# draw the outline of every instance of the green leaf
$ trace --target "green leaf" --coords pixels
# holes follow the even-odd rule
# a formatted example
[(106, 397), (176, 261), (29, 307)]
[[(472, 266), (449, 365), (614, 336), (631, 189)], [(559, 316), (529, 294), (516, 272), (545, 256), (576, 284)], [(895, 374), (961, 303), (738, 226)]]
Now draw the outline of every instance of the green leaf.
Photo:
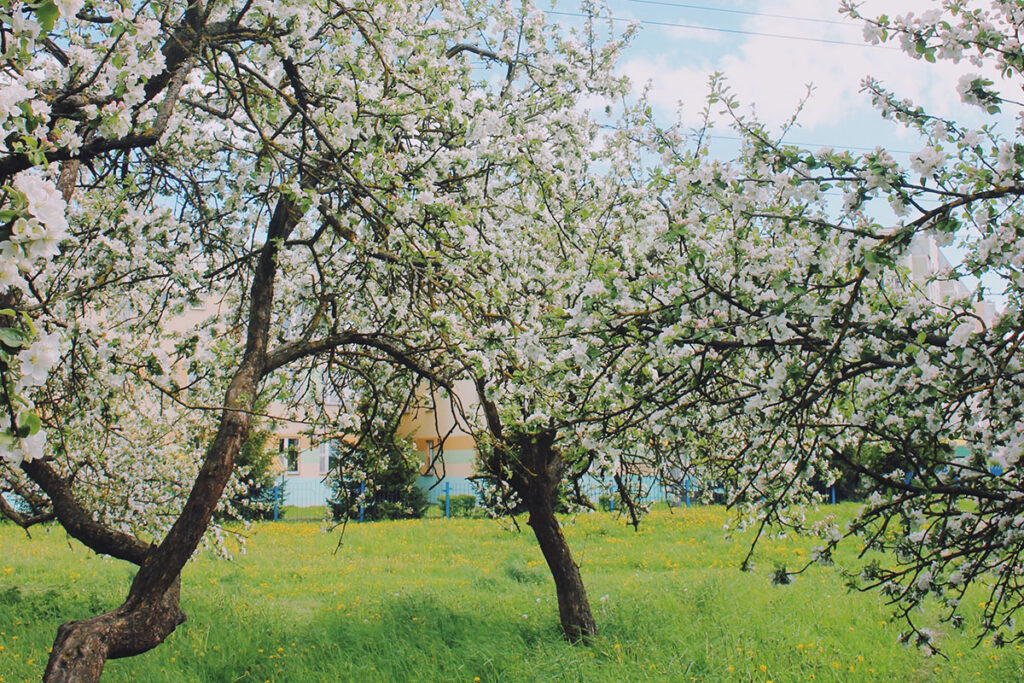
[(19, 329), (8, 327), (0, 328), (0, 343), (10, 348), (20, 348), (28, 345), (29, 339), (27, 335)]
[(35, 11), (37, 20), (41, 26), (42, 33), (47, 34), (52, 30), (57, 20), (60, 16), (60, 12), (56, 5), (52, 2), (46, 1), (37, 6)]
[(34, 412), (24, 412), (19, 417), (19, 428), (18, 433), (22, 438), (33, 435), (39, 432), (41, 427), (41, 421), (38, 415)]
[(26, 312), (22, 310), (21, 315), (24, 326), (28, 329), (27, 337), (30, 339), (35, 337), (37, 333), (37, 329), (30, 315)]

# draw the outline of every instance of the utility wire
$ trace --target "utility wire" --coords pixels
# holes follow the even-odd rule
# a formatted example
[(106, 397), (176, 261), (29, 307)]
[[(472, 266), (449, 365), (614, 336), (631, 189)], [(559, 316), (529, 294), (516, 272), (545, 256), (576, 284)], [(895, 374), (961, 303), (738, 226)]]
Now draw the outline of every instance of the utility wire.
[(662, 0), (626, 0), (631, 3), (640, 4), (662, 6), (703, 11), (735, 14), (783, 19), (796, 21), (847, 26), (852, 26), (849, 22), (835, 20), (758, 12), (754, 11), (733, 9), (683, 3), (670, 2)]
[(635, 19), (629, 19), (612, 16), (598, 17), (581, 13), (548, 10), (545, 14), (577, 18), (592, 19), (596, 18), (625, 23), (636, 23), (647, 26), (656, 26), (691, 29), (695, 30), (775, 38), (779, 39), (858, 47), (872, 49), (897, 50), (899, 49), (882, 45), (875, 45), (865, 42), (858, 42), (770, 33), (745, 30), (649, 20)]
[[(790, 145), (806, 149), (811, 148), (827, 148), (854, 151), (875, 151), (876, 147), (868, 147), (837, 144), (838, 145), (801, 141), (792, 141), (783, 139), (781, 144), (786, 145)], [(731, 136), (710, 134), (704, 137), (723, 140), (739, 141), (743, 139), (738, 136)], [(883, 148), (888, 152), (894, 154), (912, 154), (913, 152), (906, 150)]]
[[(822, 148), (828, 148), (841, 150), (858, 151), (865, 151), (869, 152), (874, 151), (878, 147), (871, 147), (840, 144), (830, 144), (805, 141), (789, 140), (783, 139), (780, 144), (798, 147), (803, 149)], [(746, 139), (739, 136), (705, 133), (703, 137), (710, 139), (738, 142)], [(884, 150), (892, 154), (904, 154), (908, 155), (914, 153), (908, 150), (894, 149), (882, 146)], [(618, 131), (622, 130), (619, 126), (612, 124), (603, 124), (599, 123), (598, 125), (601, 129)], [(693, 137), (687, 133), (686, 137)]]

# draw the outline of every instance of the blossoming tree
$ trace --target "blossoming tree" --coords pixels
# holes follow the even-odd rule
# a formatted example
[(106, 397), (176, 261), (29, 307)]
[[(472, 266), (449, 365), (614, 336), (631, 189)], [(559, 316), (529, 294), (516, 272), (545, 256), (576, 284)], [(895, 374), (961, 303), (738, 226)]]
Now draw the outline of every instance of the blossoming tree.
[[(813, 482), (828, 482), (840, 466), (861, 476), (874, 494), (845, 531), (827, 523), (817, 529), (827, 538), (815, 558), (830, 563), (832, 548), (846, 536), (859, 536), (868, 560), (851, 578), (856, 586), (880, 588), (909, 622), (907, 637), (930, 649), (932, 633), (917, 626), (915, 608), (930, 596), (941, 600), (951, 624), (963, 623), (961, 603), (969, 585), (984, 584), (990, 593), (977, 627), (1000, 642), (1020, 637), (1012, 617), (1021, 604), (1021, 424), (1021, 256), (1024, 252), (1020, 213), (1022, 144), (1020, 123), (997, 118), (1004, 109), (1020, 107), (987, 75), (970, 75), (955, 85), (965, 103), (978, 106), (991, 121), (976, 127), (932, 116), (870, 78), (864, 84), (882, 114), (919, 132), (927, 143), (904, 167), (882, 148), (858, 156), (828, 149), (812, 151), (788, 145), (754, 121), (737, 115), (738, 104), (720, 81), (712, 92), (744, 139), (740, 159), (718, 173), (694, 175), (692, 165), (683, 162), (687, 141), (665, 133), (657, 138), (666, 161), (658, 192), (683, 250), (717, 264), (703, 276), (708, 287), (727, 296), (701, 326), (713, 335), (672, 324), (668, 356), (742, 350), (719, 380), (707, 386), (705, 410), (670, 412), (664, 424), (669, 434), (714, 445), (713, 457), (694, 458), (710, 473), (731, 483), (732, 500), (761, 531), (773, 524), (804, 526), (802, 512), (791, 503), (814, 499)], [(921, 16), (881, 17), (867, 21), (867, 39), (898, 42), (913, 58), (966, 60), (1018, 85), (1024, 61), (1018, 36), (1024, 17), (1018, 3), (996, 1), (983, 5), (951, 1)], [(961, 255), (952, 267), (941, 258), (919, 268), (934, 243), (955, 245)], [(710, 203), (693, 204), (693, 187), (704, 187)], [(956, 282), (969, 277), (980, 284), (973, 292)], [(846, 3), (843, 10), (857, 18), (856, 8)]]
[[(443, 266), (480, 278), (480, 272), (452, 258), (475, 231), (481, 204), (505, 201), (503, 195), (480, 192), (491, 181), (515, 192), (517, 172), (557, 166), (558, 160), (540, 153), (524, 164), (508, 147), (541, 151), (548, 136), (574, 133), (575, 104), (588, 83), (608, 77), (586, 42), (564, 39), (532, 8), (473, 3), (136, 2), (4, 4), (4, 145), (0, 166), (7, 222), (1, 247), (18, 258), (4, 261), (4, 481), (25, 495), (40, 514), (29, 520), (7, 506), (4, 511), (25, 525), (52, 516), (87, 547), (140, 566), (124, 604), (105, 614), (61, 626), (46, 670), (48, 680), (95, 680), (107, 658), (131, 656), (160, 644), (184, 618), (178, 604), (180, 570), (202, 540), (250, 428), (252, 413), (280, 383), (265, 381), (304, 370), (327, 371), (348, 352), (391, 362), (433, 377), (435, 330), (410, 326), (408, 300), (433, 296), (424, 274)], [(176, 329), (175, 320), (196, 303), (220, 306), (201, 329)]]
[[(931, 649), (931, 633), (915, 622), (916, 607), (931, 595), (941, 600), (953, 625), (962, 623), (961, 602), (970, 585), (986, 584), (990, 593), (978, 626), (1001, 642), (1018, 637), (1012, 617), (1021, 604), (1020, 414), (1021, 330), (1020, 127), (1004, 132), (994, 123), (975, 128), (936, 118), (886, 91), (876, 79), (864, 84), (883, 114), (915, 128), (928, 142), (903, 168), (883, 148), (864, 154), (796, 148), (742, 115), (723, 81), (713, 81), (710, 105), (727, 111), (743, 141), (740, 155), (731, 162), (706, 159), (701, 135), (651, 126), (645, 144), (661, 163), (650, 170), (648, 157), (622, 150), (606, 162), (618, 170), (607, 188), (558, 184), (520, 213), (526, 223), (504, 222), (510, 242), (533, 236), (529, 249), (488, 244), (481, 259), (514, 290), (488, 293), (451, 350), (477, 380), (481, 401), (483, 472), (525, 506), (556, 581), (563, 627), (571, 638), (594, 630), (582, 582), (550, 511), (558, 489), (588, 474), (675, 473), (726, 483), (746, 525), (806, 528), (803, 504), (821, 499), (815, 488), (830, 482), (839, 468), (858, 473), (875, 492), (855, 522), (842, 531), (828, 521), (813, 528), (827, 539), (815, 558), (830, 563), (832, 548), (846, 536), (860, 536), (870, 559), (852, 579), (857, 586), (881, 588), (909, 623), (908, 637)], [(868, 23), (868, 39), (898, 40), (915, 58), (967, 59), (1017, 80), (1024, 64), (1016, 37), (1024, 17), (1016, 3), (994, 2), (985, 10), (953, 2), (922, 17), (879, 18)], [(1016, 103), (1003, 98), (991, 79), (973, 74), (956, 84), (964, 101), (992, 117)], [(933, 242), (956, 244), (964, 255), (956, 267), (934, 258), (929, 269), (918, 268)], [(638, 191), (634, 180), (649, 173), (648, 188), (618, 206), (615, 199)], [(982, 285), (971, 292), (957, 282), (971, 276)], [(985, 290), (1002, 289), (997, 312)], [(634, 144), (643, 136), (627, 125), (622, 134)], [(790, 581), (791, 572), (779, 567), (777, 580)]]
[[(592, 22), (576, 36), (555, 31), (535, 9), (494, 3), (292, 2), (120, 3), (4, 3), (0, 236), (0, 356), (4, 485), (23, 493), (38, 515), (3, 510), (25, 525), (53, 516), (89, 548), (140, 565), (123, 606), (61, 627), (46, 670), (49, 680), (95, 680), (107, 658), (130, 656), (160, 644), (184, 618), (178, 604), (180, 570), (207, 532), (257, 405), (306, 374), (311, 393), (359, 362), (392, 362), (441, 384), (469, 375), (477, 382), (482, 410), (476, 419), (485, 473), (525, 506), (556, 583), (563, 629), (574, 640), (596, 631), (580, 577), (553, 513), (557, 489), (590, 473), (617, 477), (624, 493), (645, 474), (673, 469), (732, 481), (733, 498), (757, 524), (803, 524), (795, 503), (813, 499), (812, 483), (843, 463), (875, 481), (878, 491), (849, 532), (865, 534), (868, 548), (894, 551), (891, 564), (869, 564), (862, 577), (910, 609), (931, 592), (944, 596), (955, 621), (958, 598), (970, 583), (995, 576), (983, 628), (1006, 628), (1021, 599), (1020, 363), (1021, 143), (991, 126), (972, 130), (930, 117), (873, 81), (866, 84), (884, 113), (919, 129), (930, 142), (904, 170), (883, 149), (863, 155), (796, 149), (738, 116), (744, 147), (735, 162), (709, 160), (676, 131), (650, 126), (630, 109), (620, 133), (600, 143), (582, 99), (622, 95), (625, 86), (610, 74), (620, 44), (600, 45)], [(1014, 3), (995, 2), (985, 11), (949, 1), (938, 16), (875, 19), (868, 37), (896, 40), (921, 58), (975, 58), (1017, 78), (1024, 63), (1015, 36), (1024, 18)], [(976, 313), (977, 296), (930, 300), (899, 265), (910, 244), (926, 232), (960, 241), (966, 255), (956, 272), (997, 279), (1005, 285), (1003, 309), (993, 323)], [(1010, 105), (979, 75), (959, 84), (964, 98), (992, 114)], [(174, 318), (199, 301), (221, 302), (202, 329), (176, 329)], [(903, 217), (894, 227), (877, 220), (877, 199)], [(716, 84), (712, 100), (735, 112), (729, 92)], [(844, 533), (830, 527), (821, 560)], [(842, 191), (842, 207), (825, 193)]]

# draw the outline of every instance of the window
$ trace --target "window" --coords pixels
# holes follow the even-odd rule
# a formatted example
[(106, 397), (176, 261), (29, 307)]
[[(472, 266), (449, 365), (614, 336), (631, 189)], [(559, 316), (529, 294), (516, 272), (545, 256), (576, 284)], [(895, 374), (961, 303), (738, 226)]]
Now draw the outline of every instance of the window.
[(282, 464), (287, 472), (293, 473), (298, 472), (299, 458), (299, 438), (283, 438), (279, 440), (279, 455)]
[(426, 440), (425, 444), (426, 454), (426, 459), (425, 466), (428, 468), (433, 467), (436, 453), (435, 448), (435, 440)]
[(329, 470), (331, 447), (331, 441), (327, 441), (321, 444), (319, 462), (319, 474), (327, 474)]
[(341, 457), (343, 453), (344, 445), (340, 439), (331, 439), (327, 445), (327, 458), (326, 462), (328, 470), (333, 471), (339, 470)]

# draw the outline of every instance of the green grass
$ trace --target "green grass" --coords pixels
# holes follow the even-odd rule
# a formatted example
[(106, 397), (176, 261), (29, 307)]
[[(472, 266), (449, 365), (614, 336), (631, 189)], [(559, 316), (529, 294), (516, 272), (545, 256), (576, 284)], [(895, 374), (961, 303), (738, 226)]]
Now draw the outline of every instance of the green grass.
[(329, 511), (328, 506), (324, 505), (318, 506), (306, 506), (302, 507), (289, 505), (283, 505), (279, 507), (279, 514), (282, 520), (287, 521), (294, 521), (299, 520), (314, 521), (329, 520)]
[[(930, 657), (895, 642), (902, 625), (893, 622), (876, 594), (848, 594), (837, 571), (814, 568), (788, 586), (772, 587), (767, 579), (777, 561), (793, 567), (808, 555), (809, 540), (765, 542), (753, 573), (736, 569), (746, 549), (742, 539), (722, 539), (726, 513), (715, 507), (652, 514), (637, 534), (610, 514), (580, 515), (566, 530), (582, 569), (601, 634), (590, 646), (571, 646), (560, 638), (553, 586), (531, 534), (510, 532), (492, 520), (464, 519), (350, 524), (337, 555), (338, 533), (324, 534), (316, 523), (265, 523), (252, 530), (245, 553), (226, 563), (203, 554), (186, 568), (182, 606), (190, 618), (162, 646), (142, 656), (108, 663), (105, 681), (210, 681), (688, 681), (869, 681), (885, 677), (900, 681), (1019, 681), (1024, 659), (1018, 646), (996, 649), (985, 643), (975, 649), (973, 633), (941, 628), (940, 646), (950, 659)], [(0, 524), (0, 681), (39, 680), (57, 625), (118, 605), (133, 574), (123, 563), (96, 557), (56, 529), (35, 531), (31, 540), (15, 527)], [(967, 611), (968, 623), (979, 612), (976, 603)]]

